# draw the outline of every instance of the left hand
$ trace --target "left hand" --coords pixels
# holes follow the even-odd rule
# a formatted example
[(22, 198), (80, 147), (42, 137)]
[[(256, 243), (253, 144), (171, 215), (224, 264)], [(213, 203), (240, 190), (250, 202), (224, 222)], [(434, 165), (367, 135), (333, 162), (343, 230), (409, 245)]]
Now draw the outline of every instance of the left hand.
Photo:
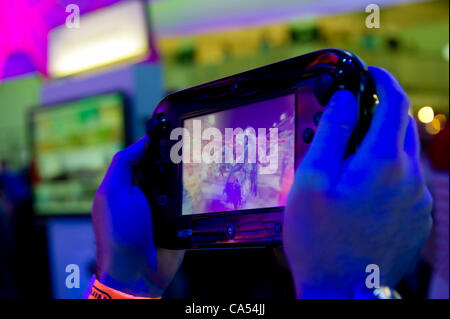
[(96, 194), (92, 211), (92, 216), (97, 246), (97, 257), (99, 281), (112, 288), (129, 294), (145, 297), (160, 297), (174, 276), (183, 259), (184, 251), (168, 250), (155, 247), (153, 236), (153, 226), (150, 206), (143, 192), (136, 186), (132, 184), (133, 178), (133, 167), (143, 160), (149, 141), (149, 137), (144, 137), (132, 145), (116, 154)]

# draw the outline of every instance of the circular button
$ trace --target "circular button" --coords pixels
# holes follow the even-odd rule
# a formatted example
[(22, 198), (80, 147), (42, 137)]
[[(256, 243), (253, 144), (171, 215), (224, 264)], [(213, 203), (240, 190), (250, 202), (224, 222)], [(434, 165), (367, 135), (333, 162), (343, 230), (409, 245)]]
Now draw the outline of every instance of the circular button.
[(311, 128), (306, 128), (303, 133), (302, 135), (303, 139), (304, 142), (308, 144), (311, 143), (312, 140), (314, 136), (314, 130)]
[(334, 81), (333, 77), (329, 74), (323, 74), (317, 78), (314, 84), (313, 90), (315, 96), (317, 100), (320, 105), (324, 106), (328, 103), (329, 99), (333, 93)]
[(314, 116), (313, 120), (315, 125), (318, 126), (318, 124), (322, 115), (322, 112), (320, 111), (318, 112), (314, 115)]
[(235, 235), (236, 231), (235, 230), (235, 226), (232, 224), (227, 224), (226, 227), (226, 235), (228, 239), (232, 239)]
[(158, 200), (158, 205), (161, 206), (165, 206), (167, 203), (167, 195), (161, 194), (163, 195), (159, 195)]

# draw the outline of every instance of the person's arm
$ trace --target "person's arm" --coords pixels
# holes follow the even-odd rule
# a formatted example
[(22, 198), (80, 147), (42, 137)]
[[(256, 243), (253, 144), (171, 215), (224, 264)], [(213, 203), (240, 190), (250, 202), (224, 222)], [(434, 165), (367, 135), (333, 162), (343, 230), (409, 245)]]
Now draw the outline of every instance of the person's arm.
[(141, 190), (133, 184), (133, 167), (143, 159), (149, 143), (149, 137), (144, 137), (132, 145), (116, 154), (96, 194), (92, 210), (92, 217), (97, 247), (97, 279), (100, 284), (129, 295), (140, 297), (149, 297), (156, 298), (161, 296), (175, 274), (184, 256), (184, 251), (167, 250), (155, 247), (153, 239), (153, 230), (150, 205)]
[(297, 170), (285, 210), (283, 233), (284, 250), (290, 266), (298, 298), (353, 298), (370, 291), (366, 286), (366, 279), (372, 271), (366, 272), (366, 266), (374, 264), (380, 268), (380, 285), (394, 287), (413, 264), (421, 246), (429, 235), (432, 223), (431, 212), (432, 199), (425, 185), (419, 159), (419, 139), (414, 119), (408, 115), (409, 100), (399, 83), (384, 69), (372, 67), (368, 70), (375, 81), (379, 101), (369, 131), (355, 154), (345, 159), (346, 148), (357, 122), (357, 100), (348, 90), (335, 93), (321, 118), (316, 135), (305, 157)]

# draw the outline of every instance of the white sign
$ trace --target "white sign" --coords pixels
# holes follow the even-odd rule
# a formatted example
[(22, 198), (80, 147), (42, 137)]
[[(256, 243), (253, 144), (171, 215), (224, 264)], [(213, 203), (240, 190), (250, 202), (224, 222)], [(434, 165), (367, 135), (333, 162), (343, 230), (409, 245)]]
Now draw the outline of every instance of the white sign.
[(78, 21), (74, 20), (74, 8), (70, 8), (70, 28), (65, 24), (51, 30), (49, 34), (48, 62), (49, 74), (53, 77), (63, 77), (94, 69), (117, 64), (142, 61), (149, 53), (149, 40), (147, 20), (147, 7), (145, 1), (129, 0), (85, 14), (78, 17)]

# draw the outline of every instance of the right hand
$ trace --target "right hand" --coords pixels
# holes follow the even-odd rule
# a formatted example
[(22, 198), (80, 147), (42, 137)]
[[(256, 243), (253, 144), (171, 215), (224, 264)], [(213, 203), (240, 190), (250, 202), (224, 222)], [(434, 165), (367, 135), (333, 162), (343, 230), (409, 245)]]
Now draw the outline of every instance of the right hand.
[(285, 210), (283, 233), (284, 248), (294, 280), (297, 296), (303, 298), (352, 298), (354, 291), (365, 291), (366, 265), (373, 264), (379, 265), (381, 285), (394, 287), (413, 263), (430, 232), (432, 222), (431, 213), (432, 198), (424, 183), (424, 177), (421, 169), (418, 132), (414, 119), (408, 115), (409, 99), (399, 84), (388, 72), (372, 66), (369, 71), (376, 84), (376, 91), (380, 101), (376, 109), (368, 132), (356, 153), (348, 158), (344, 158), (346, 148), (357, 121), (357, 102), (353, 94), (347, 91), (340, 91), (334, 94), (321, 119), (316, 135), (308, 152), (297, 170)]

